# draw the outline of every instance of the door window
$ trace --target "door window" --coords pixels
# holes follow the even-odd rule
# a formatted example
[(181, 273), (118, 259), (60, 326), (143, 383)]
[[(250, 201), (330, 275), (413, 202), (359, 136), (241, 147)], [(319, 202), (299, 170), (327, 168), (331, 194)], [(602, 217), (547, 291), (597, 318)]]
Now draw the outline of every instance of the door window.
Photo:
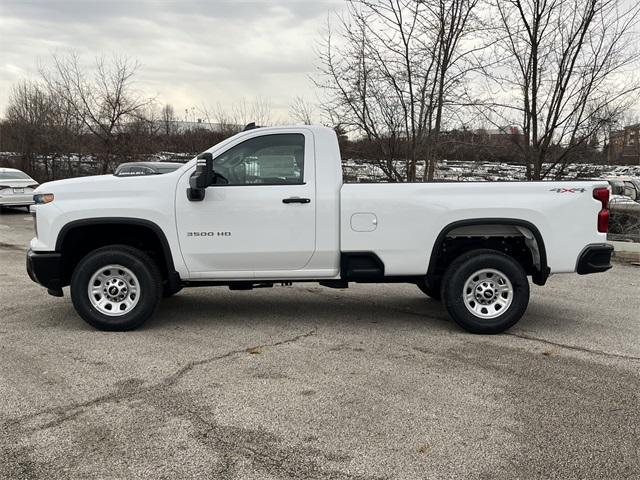
[(303, 134), (272, 134), (257, 137), (247, 140), (233, 147), (214, 159), (213, 166), (214, 172), (223, 177), (219, 183), (231, 185), (263, 185), (286, 184), (294, 185), (304, 183), (304, 154), (305, 140)]

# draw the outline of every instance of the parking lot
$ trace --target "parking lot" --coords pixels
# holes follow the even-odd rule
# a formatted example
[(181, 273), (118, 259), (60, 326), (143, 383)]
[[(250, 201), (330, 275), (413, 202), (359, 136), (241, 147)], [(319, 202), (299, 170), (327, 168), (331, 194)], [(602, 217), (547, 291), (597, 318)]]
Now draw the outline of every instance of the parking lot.
[(344, 291), (326, 289), (313, 284), (232, 293), (225, 288), (188, 289), (164, 301), (154, 319), (137, 332), (107, 333), (93, 330), (76, 315), (66, 289), (64, 298), (53, 298), (26, 277), (24, 253), (33, 230), (30, 217), (21, 209), (0, 214), (0, 478), (50, 478), (419, 479), (549, 479), (639, 478), (640, 467), (640, 267), (619, 263), (611, 271), (599, 275), (551, 277), (546, 287), (533, 286), (530, 307), (523, 320), (505, 335), (470, 336), (448, 320), (440, 304), (427, 298), (414, 285), (355, 285)]

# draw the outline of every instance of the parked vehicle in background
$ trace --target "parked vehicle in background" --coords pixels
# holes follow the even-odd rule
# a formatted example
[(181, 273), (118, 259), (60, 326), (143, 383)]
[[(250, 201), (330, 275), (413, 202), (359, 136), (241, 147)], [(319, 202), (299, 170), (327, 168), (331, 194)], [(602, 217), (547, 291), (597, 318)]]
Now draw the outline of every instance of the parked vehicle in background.
[(27, 208), (34, 203), (33, 197), (33, 193), (39, 184), (35, 180), (25, 173), (17, 169), (9, 168), (0, 168), (0, 208), (7, 206), (23, 206)]
[(616, 177), (605, 177), (609, 183), (611, 191), (610, 203), (611, 217), (610, 239), (639, 242), (640, 240), (640, 178), (631, 176), (618, 176)]
[(128, 330), (138, 327), (153, 314), (162, 296), (171, 296), (184, 287), (224, 285), (236, 291), (296, 282), (316, 282), (328, 288), (347, 288), (350, 282), (415, 284), (429, 297), (441, 299), (448, 313), (462, 327), (473, 333), (499, 333), (514, 325), (524, 313), (529, 301), (529, 280), (543, 286), (550, 274), (602, 272), (610, 268), (611, 245), (607, 244), (609, 186), (605, 180), (545, 182), (343, 184), (338, 138), (332, 129), (316, 126), (253, 128), (221, 142), (172, 173), (124, 181), (107, 175), (57, 181), (41, 185), (35, 195), (36, 234), (26, 258), (29, 277), (46, 287), (51, 295), (63, 296), (62, 288), (70, 284), (72, 301), (79, 315), (94, 327), (107, 330)]
[(611, 190), (610, 207), (613, 218), (614, 233), (623, 233), (623, 231), (629, 233), (628, 230), (637, 230), (640, 213), (640, 179), (635, 177), (626, 176), (622, 177), (608, 177), (607, 180), (609, 182)]
[(164, 174), (172, 172), (184, 165), (183, 163), (171, 162), (129, 162), (120, 164), (115, 170), (114, 175), (122, 177), (127, 176), (138, 176)]
[(640, 178), (627, 176), (611, 177), (606, 178), (611, 187), (611, 197), (610, 202), (612, 206), (619, 204), (640, 203)]

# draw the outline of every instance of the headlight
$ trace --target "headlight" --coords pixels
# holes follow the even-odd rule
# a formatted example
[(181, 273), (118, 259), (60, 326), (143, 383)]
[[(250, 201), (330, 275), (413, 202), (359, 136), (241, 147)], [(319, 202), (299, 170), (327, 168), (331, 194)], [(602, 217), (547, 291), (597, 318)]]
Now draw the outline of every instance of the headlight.
[(36, 194), (33, 196), (35, 204), (46, 204), (52, 202), (54, 199), (54, 194), (48, 193), (46, 194)]

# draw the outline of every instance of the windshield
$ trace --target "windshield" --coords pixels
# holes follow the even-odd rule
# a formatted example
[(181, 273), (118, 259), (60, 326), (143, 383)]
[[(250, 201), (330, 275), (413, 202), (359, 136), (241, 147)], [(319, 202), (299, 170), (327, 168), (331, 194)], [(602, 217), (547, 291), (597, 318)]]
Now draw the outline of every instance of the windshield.
[(7, 172), (0, 172), (0, 180), (18, 179), (31, 180), (31, 177), (24, 173), (19, 171), (11, 171)]

